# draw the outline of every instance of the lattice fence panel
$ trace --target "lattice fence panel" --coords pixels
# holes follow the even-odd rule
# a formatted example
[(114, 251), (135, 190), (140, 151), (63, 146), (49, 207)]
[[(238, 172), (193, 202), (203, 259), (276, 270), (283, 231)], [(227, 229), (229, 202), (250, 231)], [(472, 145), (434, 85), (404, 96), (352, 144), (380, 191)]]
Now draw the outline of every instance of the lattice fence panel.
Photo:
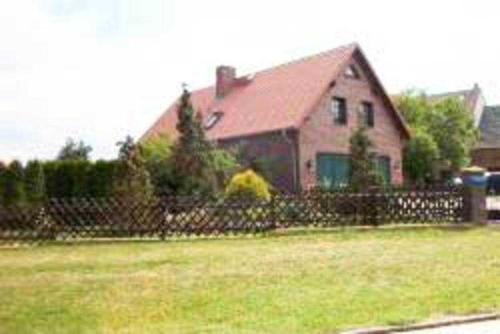
[(429, 224), (461, 222), (464, 208), (464, 193), (462, 188), (452, 187), (409, 189), (399, 188), (358, 192), (340, 191), (330, 192), (314, 190), (294, 195), (276, 194), (268, 201), (241, 198), (211, 199), (199, 197), (186, 197), (174, 196), (153, 198), (146, 201), (133, 200), (122, 198), (99, 198), (53, 199), (38, 205), (20, 205), (0, 208), (0, 239), (5, 241), (20, 242), (34, 242), (52, 240), (90, 239), (101, 238), (165, 238), (181, 236), (196, 236), (261, 233), (279, 228), (305, 227), (309, 226), (322, 227), (393, 224), (398, 223), (420, 223)]

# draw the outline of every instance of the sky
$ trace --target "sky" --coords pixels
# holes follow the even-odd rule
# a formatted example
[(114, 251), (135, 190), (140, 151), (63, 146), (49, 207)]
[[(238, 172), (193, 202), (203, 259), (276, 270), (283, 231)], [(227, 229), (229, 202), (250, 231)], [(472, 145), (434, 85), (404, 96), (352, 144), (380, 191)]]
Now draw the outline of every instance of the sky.
[(500, 4), (490, 0), (461, 1), (457, 0), (339, 1), (297, 0), (293, 1), (229, 0), (196, 1), (192, 0), (18, 0), (0, 2), (0, 160), (53, 159), (68, 137), (84, 141), (93, 147), (92, 159), (113, 158), (118, 153), (115, 143), (129, 134), (136, 138), (140, 137), (180, 93), (183, 82), (192, 90), (214, 83), (216, 66), (222, 64), (236, 66), (238, 74), (246, 74), (353, 42), (359, 42), (389, 94), (416, 87), (432, 93), (469, 88), (479, 83), (489, 104), (500, 103), (500, 47), (497, 21)]

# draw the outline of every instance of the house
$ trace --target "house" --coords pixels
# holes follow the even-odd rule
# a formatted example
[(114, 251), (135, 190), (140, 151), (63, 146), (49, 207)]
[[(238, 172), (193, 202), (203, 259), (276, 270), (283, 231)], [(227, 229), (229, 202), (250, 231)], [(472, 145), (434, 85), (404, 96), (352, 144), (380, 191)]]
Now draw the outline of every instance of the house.
[(489, 171), (496, 172), (500, 172), (500, 106), (485, 106), (479, 125), (480, 138), (479, 142), (471, 152), (472, 164), (478, 166), (485, 168)]
[(432, 99), (437, 99), (449, 97), (456, 97), (463, 101), (474, 117), (474, 123), (479, 131), (480, 137), (478, 142), (471, 152), (471, 164), (477, 166), (482, 167), (490, 171), (500, 171), (500, 106), (488, 106), (484, 97), (481, 89), (478, 84), (474, 84), (472, 89), (433, 95), (429, 97)]
[[(350, 164), (349, 159), (349, 138), (354, 129), (362, 125), (368, 128), (367, 132), (372, 140), (379, 167), (386, 181), (396, 184), (402, 183), (402, 150), (405, 140), (409, 138), (409, 132), (363, 52), (357, 44), (350, 44), (319, 54), (294, 61), (249, 75), (237, 76), (235, 67), (218, 66), (215, 85), (192, 92), (192, 102), (197, 112), (201, 113), (208, 138), (224, 148), (237, 147), (247, 161), (263, 161), (271, 169), (270, 178), (274, 185), (289, 191), (298, 191), (319, 183), (327, 182), (336, 186), (348, 182)], [(177, 118), (175, 101), (160, 117), (141, 139), (165, 133), (175, 138)]]

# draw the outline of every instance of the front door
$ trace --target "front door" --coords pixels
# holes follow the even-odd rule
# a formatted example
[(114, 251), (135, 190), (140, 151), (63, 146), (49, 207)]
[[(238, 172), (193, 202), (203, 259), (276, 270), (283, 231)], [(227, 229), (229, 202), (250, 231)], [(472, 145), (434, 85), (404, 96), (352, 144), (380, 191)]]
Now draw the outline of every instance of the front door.
[(317, 184), (328, 188), (335, 187), (342, 187), (348, 185), (350, 176), (350, 160), (349, 155), (329, 153), (322, 153), (317, 155), (316, 171), (317, 177)]

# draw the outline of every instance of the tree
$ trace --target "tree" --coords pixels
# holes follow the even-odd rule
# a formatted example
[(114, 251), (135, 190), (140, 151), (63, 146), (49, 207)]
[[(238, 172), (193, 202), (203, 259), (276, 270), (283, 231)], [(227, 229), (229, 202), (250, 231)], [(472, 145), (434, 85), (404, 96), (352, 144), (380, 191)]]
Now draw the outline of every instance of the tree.
[(141, 200), (149, 198), (152, 194), (153, 189), (151, 183), (149, 174), (146, 168), (144, 160), (140, 150), (140, 146), (136, 145), (132, 137), (127, 136), (125, 140), (117, 143), (119, 150), (118, 159), (116, 169), (116, 177), (114, 187), (114, 195), (126, 199), (136, 199)]
[(15, 160), (10, 163), (8, 167), (4, 173), (4, 183), (3, 181), (4, 188), (3, 195), (4, 197), (3, 201), (6, 205), (21, 204), (24, 202), (25, 197), (24, 184), (24, 172), (22, 164), (17, 160)]
[(381, 177), (377, 172), (375, 162), (375, 157), (371, 150), (373, 146), (372, 142), (366, 134), (364, 127), (360, 127), (354, 131), (350, 138), (351, 173), (350, 180), (350, 186), (356, 192), (371, 186), (379, 186), (381, 183)]
[(146, 167), (149, 173), (156, 192), (157, 194), (161, 194), (170, 192), (174, 186), (175, 182), (173, 182), (172, 171), (172, 162), (171, 158), (172, 154), (172, 142), (167, 135), (161, 134), (163, 135), (153, 136), (140, 144), (142, 155), (145, 161)]
[(434, 139), (440, 151), (440, 159), (443, 165), (450, 168), (453, 171), (458, 171), (469, 163), (469, 159), (470, 151), (478, 137), (478, 132), (474, 125), (473, 115), (467, 108), (464, 103), (456, 98), (448, 98), (438, 102), (433, 105), (434, 111), (428, 119), (428, 129), (429, 133)]
[[(396, 99), (395, 103), (398, 109), (402, 114), (417, 139), (408, 141), (405, 154), (403, 163), (405, 175), (409, 177), (411, 181), (431, 181), (430, 177), (422, 177), (428, 175), (430, 170), (436, 171), (440, 169), (455, 172), (468, 164), (469, 153), (478, 137), (478, 133), (474, 125), (473, 116), (464, 103), (457, 98), (448, 98), (437, 100), (431, 100), (423, 93), (409, 91)], [(422, 160), (425, 151), (431, 155)], [(415, 168), (423, 169), (418, 172)], [(435, 150), (434, 143), (437, 148), (437, 154)], [(418, 161), (418, 164), (411, 163)]]
[(207, 140), (202, 126), (201, 115), (195, 112), (190, 100), (190, 93), (184, 88), (177, 111), (178, 118), (177, 129), (179, 133), (179, 137), (174, 145), (172, 154), (173, 168), (173, 177), (176, 182), (176, 192), (183, 195), (206, 194), (213, 193), (216, 187), (216, 178), (213, 170), (212, 155), (212, 146)]
[(428, 122), (429, 118), (433, 112), (432, 104), (426, 96), (424, 92), (418, 91), (412, 91), (410, 90), (397, 97), (395, 101), (397, 108), (401, 113), (406, 122), (411, 129), (424, 128), (428, 127)]
[(32, 203), (36, 203), (40, 202), (45, 199), (46, 195), (45, 176), (42, 164), (37, 160), (32, 160), (27, 163), (25, 170), (25, 186), (26, 198), (28, 202)]
[(241, 167), (236, 156), (233, 152), (224, 149), (216, 148), (210, 152), (211, 156), (210, 160), (216, 177), (217, 189), (223, 189), (230, 179)]
[(414, 184), (425, 184), (434, 182), (437, 164), (439, 160), (439, 149), (432, 136), (425, 132), (421, 131), (415, 132), (407, 143), (404, 149), (403, 162), (403, 168), (405, 172), (405, 176)]
[(165, 161), (169, 159), (171, 155), (172, 151), (172, 142), (169, 136), (165, 134), (161, 134), (156, 136), (152, 136), (140, 144), (143, 156), (146, 160), (155, 161)]
[(61, 149), (58, 154), (57, 159), (60, 160), (89, 160), (89, 155), (92, 150), (91, 146), (87, 145), (81, 140), (78, 142), (71, 138), (68, 138), (65, 144)]

